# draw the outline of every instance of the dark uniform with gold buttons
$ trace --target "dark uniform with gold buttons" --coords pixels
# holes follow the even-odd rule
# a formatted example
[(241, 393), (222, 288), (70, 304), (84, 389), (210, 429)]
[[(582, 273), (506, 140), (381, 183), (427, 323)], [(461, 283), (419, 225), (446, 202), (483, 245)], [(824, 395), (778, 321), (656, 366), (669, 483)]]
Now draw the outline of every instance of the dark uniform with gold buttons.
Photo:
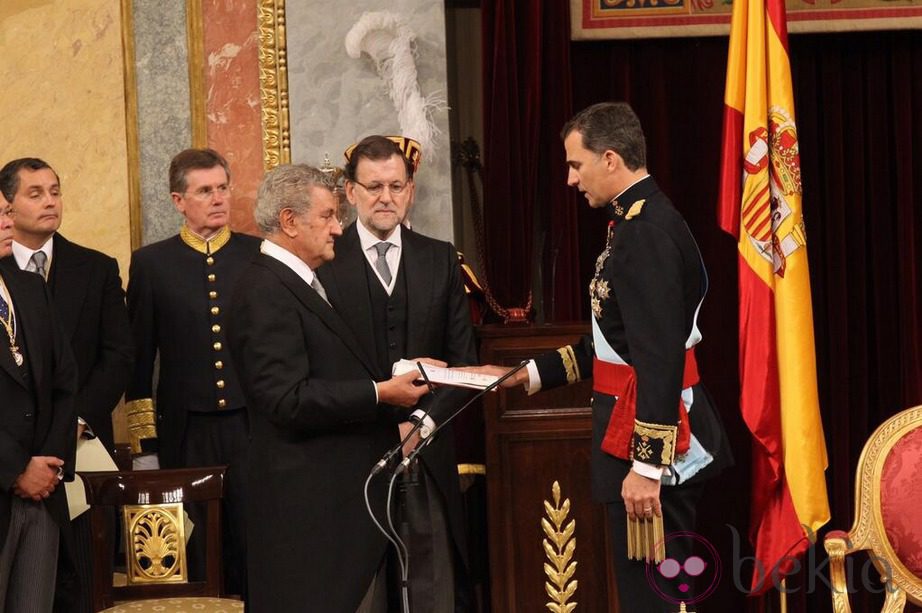
[[(259, 252), (260, 239), (223, 228), (206, 241), (184, 226), (178, 235), (136, 250), (132, 256), (127, 296), (136, 350), (135, 369), (126, 393), (129, 436), (134, 454), (157, 452), (162, 469), (227, 464), (229, 468), (225, 490), (226, 521), (232, 541), (225, 533), (225, 573), (230, 589), (243, 589), (234, 585), (234, 573), (245, 568), (241, 478), (245, 471), (236, 469), (246, 454), (248, 431), (244, 399), (226, 345), (224, 318), (238, 275)], [(159, 372), (154, 402), (153, 377), (159, 353)]]

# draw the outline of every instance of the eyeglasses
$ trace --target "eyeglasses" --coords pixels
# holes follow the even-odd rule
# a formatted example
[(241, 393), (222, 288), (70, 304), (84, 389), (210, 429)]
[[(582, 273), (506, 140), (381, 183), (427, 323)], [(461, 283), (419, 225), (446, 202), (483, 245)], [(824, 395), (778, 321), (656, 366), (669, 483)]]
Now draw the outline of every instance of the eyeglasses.
[(389, 184), (378, 183), (374, 183), (370, 185), (366, 185), (354, 179), (353, 182), (361, 186), (370, 196), (378, 197), (382, 195), (385, 189), (388, 189), (391, 195), (399, 195), (405, 192), (405, 191), (412, 181), (402, 182), (393, 182)]
[(208, 186), (204, 186), (191, 193), (184, 193), (188, 196), (201, 201), (209, 201), (213, 200), (216, 194), (225, 197), (230, 193), (229, 185), (223, 184), (216, 187)]

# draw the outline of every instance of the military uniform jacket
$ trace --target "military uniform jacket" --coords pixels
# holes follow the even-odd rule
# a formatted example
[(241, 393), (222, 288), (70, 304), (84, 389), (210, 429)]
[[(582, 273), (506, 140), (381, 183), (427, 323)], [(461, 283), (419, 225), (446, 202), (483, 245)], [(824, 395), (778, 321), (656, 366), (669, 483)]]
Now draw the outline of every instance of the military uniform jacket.
[[(259, 239), (224, 228), (207, 244), (184, 227), (178, 235), (134, 251), (131, 261), (127, 300), (136, 349), (134, 373), (127, 387), (129, 433), (134, 453), (159, 451), (161, 467), (178, 467), (187, 411), (211, 412), (241, 409), (246, 405), (226, 344), (225, 316), (235, 284), (241, 273), (259, 253)], [(156, 402), (156, 424), (153, 419), (152, 400), (154, 364), (158, 353), (160, 358)]]
[[(592, 315), (601, 335), (622, 361), (635, 369), (637, 396), (632, 452), (641, 444), (655, 448), (652, 457), (646, 453), (644, 461), (655, 465), (663, 457), (674, 459), (675, 449), (665, 448), (671, 437), (657, 438), (657, 434), (671, 432), (674, 445), (686, 349), (701, 339), (694, 322), (708, 283), (700, 252), (683, 218), (650, 176), (632, 186), (611, 203), (612, 222), (606, 247), (598, 260), (590, 292)], [(615, 466), (622, 461), (601, 451), (600, 445), (610, 419), (620, 419), (616, 398), (595, 392), (593, 398), (593, 442), (592, 455), (593, 493), (601, 502), (619, 499), (623, 469)], [(705, 478), (731, 461), (724, 431), (706, 389), (699, 384), (692, 388), (693, 403), (689, 411), (691, 431), (705, 449), (715, 458), (695, 479)], [(597, 348), (589, 336), (576, 345), (565, 347), (536, 359), (543, 389), (590, 377)]]

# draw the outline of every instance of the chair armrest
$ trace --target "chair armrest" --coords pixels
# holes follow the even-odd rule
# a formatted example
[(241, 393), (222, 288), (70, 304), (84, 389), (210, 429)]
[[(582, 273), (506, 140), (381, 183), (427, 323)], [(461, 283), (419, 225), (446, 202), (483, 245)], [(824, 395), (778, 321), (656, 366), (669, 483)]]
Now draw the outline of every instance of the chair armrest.
[(824, 539), (824, 545), (830, 560), (830, 574), (833, 609), (836, 613), (851, 613), (848, 595), (848, 589), (845, 570), (845, 555), (850, 553), (851, 540), (848, 533), (843, 531), (830, 531)]

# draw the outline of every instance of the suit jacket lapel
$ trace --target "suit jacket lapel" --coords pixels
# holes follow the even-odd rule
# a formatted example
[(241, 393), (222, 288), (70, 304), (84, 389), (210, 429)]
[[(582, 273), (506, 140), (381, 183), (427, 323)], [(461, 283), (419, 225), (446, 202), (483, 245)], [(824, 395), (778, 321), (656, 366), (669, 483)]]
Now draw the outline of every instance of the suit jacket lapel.
[(69, 341), (74, 336), (80, 312), (86, 296), (87, 280), (86, 262), (63, 236), (56, 234), (54, 244), (54, 252), (48, 278), (48, 283), (55, 300), (56, 314)]
[[(325, 264), (318, 269), (318, 274), (332, 304), (350, 328), (367, 355), (375, 356), (373, 320), (370, 301), (365, 294), (356, 298), (355, 292), (367, 292), (368, 277), (366, 272), (367, 260), (362, 250), (357, 230), (353, 223), (336, 242), (335, 251), (336, 255), (334, 260)], [(375, 369), (377, 376), (383, 375)]]
[(419, 356), (426, 352), (424, 348), (419, 346), (419, 341), (426, 338), (429, 321), (430, 307), (435, 289), (434, 280), (430, 278), (428, 271), (434, 270), (433, 255), (432, 250), (420, 245), (413, 232), (403, 228), (402, 233), (401, 267), (406, 277), (408, 298), (407, 315), (407, 352), (409, 356)]
[(362, 363), (371, 374), (377, 372), (372, 363), (365, 355), (349, 328), (337, 312), (328, 304), (293, 271), (284, 264), (269, 256), (261, 254), (256, 262), (264, 266), (276, 274), (282, 282), (295, 296), (302, 304), (320, 318), (324, 323)]
[[(28, 360), (32, 359), (31, 347), (24, 342), (29, 332), (23, 332), (22, 325), (24, 321), (20, 314), (29, 311), (22, 299), (22, 291), (13, 273), (6, 273), (3, 277), (9, 292), (16, 323), (17, 337), (17, 344)], [(11, 378), (24, 387), (27, 387), (21, 372), (14, 362), (8, 339), (5, 331), (0, 330), (0, 367), (7, 371)]]

